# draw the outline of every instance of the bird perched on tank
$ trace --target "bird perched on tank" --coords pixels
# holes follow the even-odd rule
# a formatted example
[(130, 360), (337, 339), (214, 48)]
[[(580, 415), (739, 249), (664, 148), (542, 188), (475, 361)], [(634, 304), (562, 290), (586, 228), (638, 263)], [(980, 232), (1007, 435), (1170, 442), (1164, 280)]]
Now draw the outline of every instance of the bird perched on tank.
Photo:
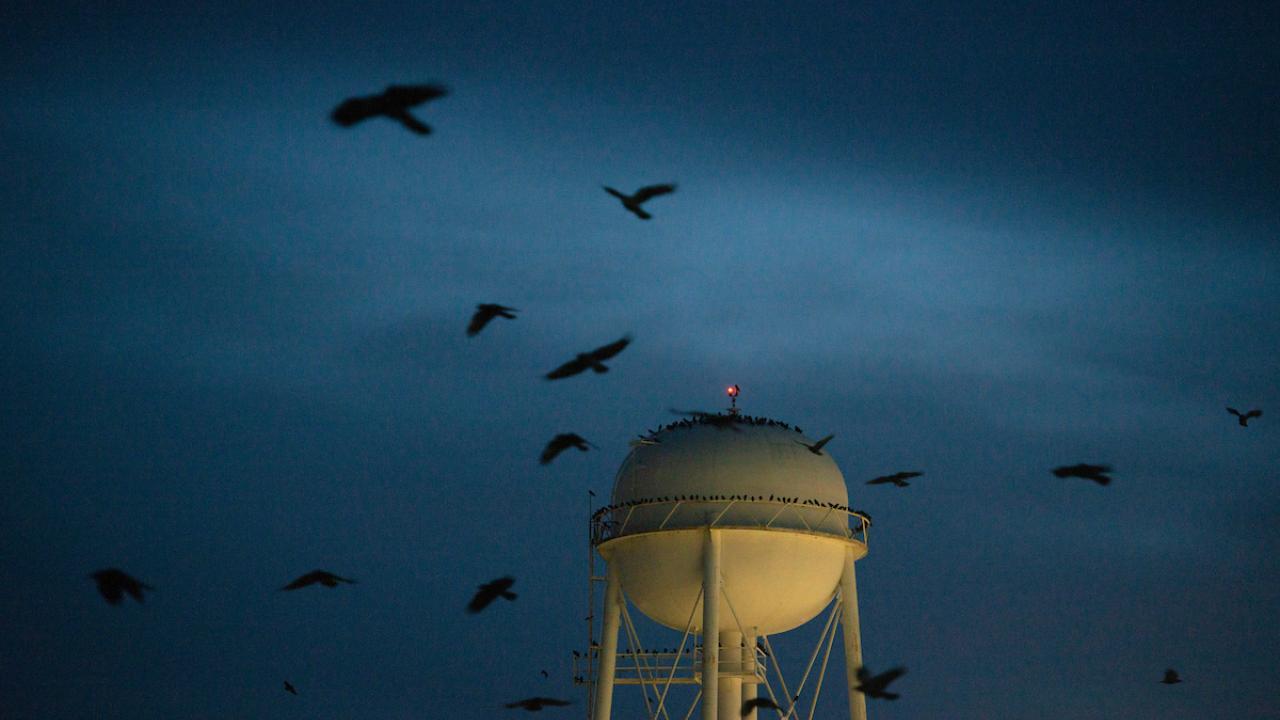
[(283, 591), (291, 591), (314, 584), (319, 584), (329, 588), (335, 588), (339, 583), (356, 584), (355, 580), (341, 577), (324, 570), (315, 570), (297, 578), (279, 589)]
[(831, 434), (812, 444), (812, 445), (796, 439), (796, 442), (802, 445), (815, 455), (822, 455), (822, 448), (835, 436)]
[(143, 590), (155, 590), (150, 586), (116, 568), (108, 568), (94, 572), (89, 576), (96, 582), (98, 591), (109, 604), (118, 605), (122, 602), (123, 594), (127, 593), (139, 603), (143, 602)]
[(1171, 668), (1165, 670), (1164, 677), (1160, 682), (1163, 684), (1177, 684), (1182, 682), (1177, 671)]
[(1227, 411), (1231, 414), (1236, 416), (1238, 420), (1238, 424), (1243, 427), (1247, 427), (1249, 419), (1262, 416), (1262, 411), (1259, 409), (1253, 409), (1243, 414), (1239, 411), (1230, 407), (1226, 407)]
[(477, 309), (470, 321), (466, 331), (468, 336), (475, 336), (492, 320), (497, 317), (501, 317), (509, 319), (516, 319), (513, 313), (519, 311), (515, 308), (507, 307), (499, 304), (484, 303), (476, 305)]
[(643, 203), (655, 197), (672, 193), (676, 190), (676, 185), (672, 183), (645, 186), (640, 188), (634, 194), (629, 196), (611, 187), (603, 186), (604, 190), (620, 200), (624, 208), (636, 215), (639, 219), (646, 220), (651, 219), (652, 216), (641, 207)]
[(1077, 464), (1077, 465), (1057, 467), (1052, 471), (1055, 476), (1059, 478), (1075, 477), (1090, 480), (1102, 486), (1108, 485), (1112, 479), (1105, 474), (1112, 472), (1111, 467), (1106, 465)]
[(528, 711), (535, 712), (540, 711), (545, 707), (550, 706), (554, 707), (567, 706), (571, 704), (570, 702), (553, 698), (539, 697), (533, 697), (506, 704), (505, 708), (522, 708)]
[(576, 433), (562, 433), (556, 435), (545, 447), (540, 457), (540, 463), (546, 465), (556, 458), (559, 454), (570, 447), (574, 447), (583, 452), (587, 451), (589, 447), (596, 447)]
[(906, 487), (910, 485), (907, 481), (908, 479), (921, 476), (923, 472), (908, 471), (906, 472), (900, 472), (890, 475), (877, 477), (867, 482), (868, 485), (888, 484), (892, 484), (897, 487)]
[(615, 356), (625, 349), (632, 340), (629, 334), (616, 341), (587, 352), (577, 354), (575, 358), (563, 364), (545, 375), (546, 379), (553, 380), (573, 376), (590, 369), (596, 373), (605, 373), (610, 370), (602, 362)]
[(741, 716), (745, 717), (755, 710), (760, 708), (780, 710), (779, 706), (771, 699), (767, 697), (756, 697), (744, 702), (741, 709)]
[(506, 576), (481, 585), (467, 606), (468, 613), (478, 613), (500, 597), (510, 601), (517, 599), (517, 594), (510, 591), (515, 581), (512, 577)]
[(895, 700), (899, 698), (899, 694), (886, 692), (888, 685), (906, 673), (906, 669), (902, 667), (896, 667), (878, 675), (872, 675), (866, 667), (862, 667), (857, 670), (857, 677), (859, 684), (855, 689), (868, 697), (889, 700)]
[(400, 122), (404, 127), (419, 135), (426, 135), (432, 132), (431, 128), (410, 113), (409, 109), (423, 103), (446, 95), (448, 91), (443, 86), (432, 84), (422, 85), (390, 85), (381, 94), (348, 98), (332, 111), (331, 117), (334, 122), (343, 127), (349, 127), (375, 116), (384, 116)]

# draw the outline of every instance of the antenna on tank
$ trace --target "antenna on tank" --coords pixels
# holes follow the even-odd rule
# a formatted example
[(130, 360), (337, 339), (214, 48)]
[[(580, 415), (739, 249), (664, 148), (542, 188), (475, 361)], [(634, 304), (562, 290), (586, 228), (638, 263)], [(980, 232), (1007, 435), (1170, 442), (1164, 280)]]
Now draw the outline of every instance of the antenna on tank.
[(735, 384), (729, 387), (725, 390), (731, 399), (731, 406), (728, 412), (732, 415), (736, 415), (740, 412), (736, 405), (736, 399), (740, 393), (740, 389), (739, 385)]

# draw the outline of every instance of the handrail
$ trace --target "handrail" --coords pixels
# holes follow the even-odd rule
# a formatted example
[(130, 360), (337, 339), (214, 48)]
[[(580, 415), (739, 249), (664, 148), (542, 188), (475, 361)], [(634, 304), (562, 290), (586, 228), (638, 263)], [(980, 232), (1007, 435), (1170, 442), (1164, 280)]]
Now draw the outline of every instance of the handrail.
[[(636, 501), (599, 508), (590, 518), (590, 538), (593, 546), (626, 534), (638, 510), (642, 508), (670, 508), (656, 525), (644, 531), (652, 531), (698, 527), (757, 527), (762, 529), (779, 530), (774, 523), (789, 510), (809, 532), (823, 533), (822, 527), (834, 513), (842, 513), (853, 525), (844, 528), (844, 537), (866, 543), (871, 520), (865, 513), (832, 503), (770, 499), (746, 499), (740, 496), (709, 499), (684, 497)], [(740, 524), (740, 518), (733, 519), (732, 524), (720, 525), (729, 510), (736, 506), (777, 506), (777, 511), (746, 525)], [(825, 511), (815, 529), (800, 511)], [(676, 515), (681, 512), (697, 512), (697, 522), (681, 523)], [(621, 522), (614, 520), (615, 513), (622, 514)], [(715, 512), (714, 517), (708, 520), (706, 516)]]

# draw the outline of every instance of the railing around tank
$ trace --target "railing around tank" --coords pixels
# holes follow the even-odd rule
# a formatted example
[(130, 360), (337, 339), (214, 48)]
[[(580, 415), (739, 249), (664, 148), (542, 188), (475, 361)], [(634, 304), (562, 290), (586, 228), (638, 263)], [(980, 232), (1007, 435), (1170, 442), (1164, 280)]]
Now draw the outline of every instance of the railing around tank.
[[(783, 516), (798, 519), (805, 530), (812, 532), (827, 532), (826, 523), (829, 518), (842, 513), (851, 522), (845, 529), (845, 538), (867, 543), (871, 518), (864, 512), (835, 504), (801, 500), (727, 499), (697, 499), (659, 499), (628, 502), (617, 506), (606, 506), (596, 511), (590, 519), (590, 537), (593, 546), (631, 532), (646, 532), (697, 527), (757, 527), (765, 529), (802, 529), (794, 526), (783, 527), (776, 524)], [(731, 524), (720, 522), (734, 506), (755, 508), (776, 506), (776, 510), (769, 515), (744, 524), (741, 518), (735, 518)], [(658, 525), (640, 529), (633, 526), (632, 521), (638, 509), (671, 506)], [(680, 522), (682, 508), (689, 512), (697, 512), (697, 518)], [(810, 523), (805, 516), (824, 511), (818, 522)], [(714, 518), (706, 518), (714, 512)]]

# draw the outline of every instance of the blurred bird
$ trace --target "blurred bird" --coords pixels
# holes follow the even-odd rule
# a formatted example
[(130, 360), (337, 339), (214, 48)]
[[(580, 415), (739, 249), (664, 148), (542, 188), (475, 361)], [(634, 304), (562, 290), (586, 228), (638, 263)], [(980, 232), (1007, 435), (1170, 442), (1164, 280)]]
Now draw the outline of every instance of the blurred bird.
[(895, 680), (905, 674), (906, 669), (902, 667), (893, 668), (879, 675), (872, 676), (866, 667), (860, 667), (857, 672), (859, 684), (855, 689), (863, 693), (868, 697), (889, 700), (896, 700), (900, 694), (886, 692), (887, 686)]
[(483, 303), (476, 305), (477, 309), (471, 319), (466, 331), (468, 336), (475, 336), (492, 320), (496, 317), (515, 319), (514, 311), (518, 313), (518, 309), (496, 304)]
[(900, 472), (890, 475), (877, 477), (865, 483), (869, 485), (886, 484), (892, 484), (897, 487), (906, 487), (910, 485), (907, 481), (908, 479), (921, 476), (923, 472), (906, 471), (908, 472)]
[(1058, 478), (1074, 477), (1091, 480), (1102, 486), (1108, 485), (1112, 479), (1105, 474), (1112, 472), (1111, 466), (1101, 465), (1079, 464), (1071, 466), (1056, 467), (1052, 472)]
[(431, 134), (431, 128), (409, 113), (409, 109), (423, 103), (447, 95), (447, 89), (438, 85), (429, 84), (425, 85), (390, 85), (382, 94), (348, 98), (331, 112), (331, 119), (342, 127), (350, 127), (369, 118), (381, 115), (398, 121), (408, 129), (419, 135)]
[(99, 592), (109, 604), (118, 605), (122, 602), (123, 594), (127, 592), (131, 596), (139, 603), (143, 603), (143, 590), (155, 590), (150, 586), (116, 568), (109, 568), (94, 572), (90, 577), (95, 580)]
[(549, 678), (549, 673), (545, 670), (541, 670), (540, 673), (544, 678)]
[(1170, 668), (1165, 671), (1163, 679), (1159, 682), (1163, 684), (1177, 684), (1182, 682), (1176, 670)]
[(356, 584), (355, 580), (340, 577), (324, 570), (315, 570), (299, 577), (280, 589), (283, 591), (290, 591), (318, 583), (326, 587), (331, 588), (335, 587), (340, 583)]
[(1259, 409), (1253, 409), (1242, 415), (1238, 410), (1227, 406), (1227, 411), (1231, 414), (1237, 416), (1239, 425), (1243, 427), (1247, 427), (1248, 420), (1255, 417), (1260, 417), (1263, 412)]
[(565, 363), (548, 373), (545, 377), (552, 380), (576, 375), (590, 369), (597, 373), (605, 373), (610, 370), (602, 362), (619, 354), (632, 340), (631, 335), (627, 335), (612, 343), (597, 348), (587, 353), (580, 353), (572, 360)]
[(471, 614), (479, 613), (499, 597), (512, 601), (517, 598), (517, 594), (509, 591), (515, 580), (509, 575), (479, 586), (478, 590), (469, 603), (467, 609)]
[(291, 694), (298, 695), (296, 688), (289, 682), (285, 680), (284, 685), (284, 689)]
[(587, 451), (589, 447), (596, 447), (575, 433), (562, 433), (556, 435), (545, 447), (540, 458), (540, 463), (546, 465), (556, 458), (559, 454), (570, 447), (574, 447), (583, 452)]
[(766, 697), (757, 697), (744, 702), (741, 711), (741, 716), (745, 717), (751, 713), (754, 709), (762, 708), (780, 710), (779, 706), (771, 699)]
[(641, 204), (654, 197), (672, 193), (676, 190), (676, 184), (659, 184), (642, 187), (633, 195), (628, 196), (613, 188), (606, 186), (602, 186), (609, 194), (619, 199), (624, 207), (641, 219), (646, 220), (651, 219), (651, 215), (642, 209)]
[(538, 697), (533, 697), (518, 701), (506, 704), (505, 708), (522, 708), (528, 711), (535, 712), (540, 711), (547, 706), (569, 706), (571, 702), (552, 698)]
[(833, 434), (825, 437), (811, 445), (797, 439), (796, 442), (806, 447), (811, 452), (817, 455), (822, 455), (822, 449), (834, 436)]

